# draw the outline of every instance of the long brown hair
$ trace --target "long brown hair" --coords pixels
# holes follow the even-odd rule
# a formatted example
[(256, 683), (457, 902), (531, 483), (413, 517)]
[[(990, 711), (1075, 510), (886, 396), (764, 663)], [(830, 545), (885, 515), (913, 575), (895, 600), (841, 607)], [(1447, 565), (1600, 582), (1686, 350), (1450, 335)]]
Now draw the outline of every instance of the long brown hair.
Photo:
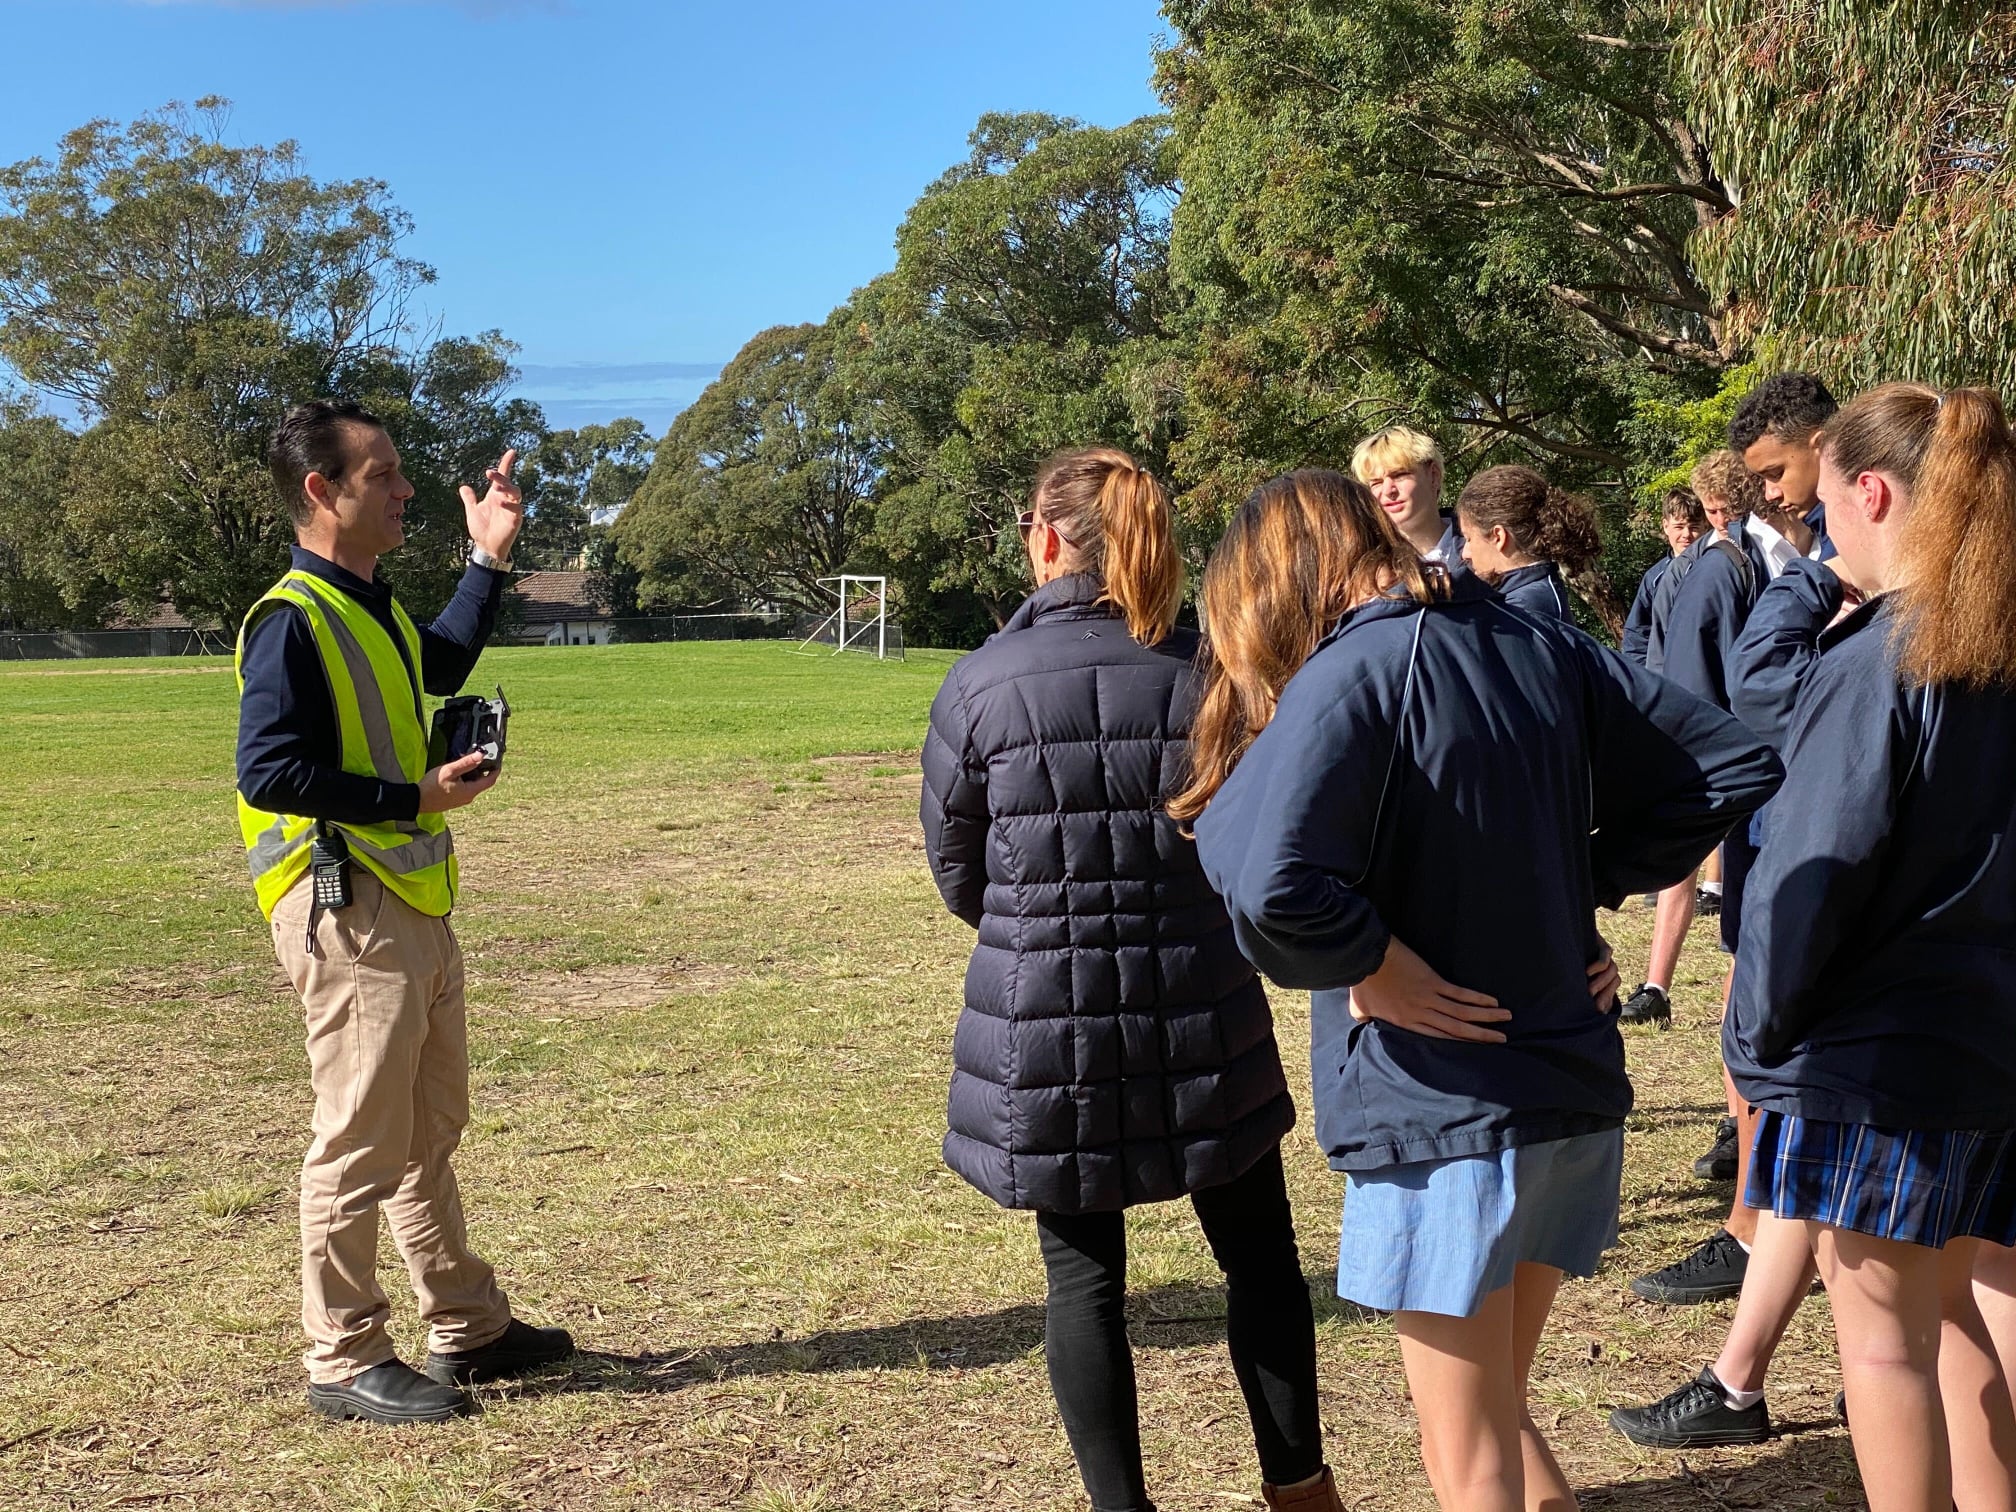
[(1397, 586), (1422, 604), (1447, 595), (1447, 575), (1428, 565), (1400, 535), (1364, 485), (1336, 471), (1310, 469), (1275, 478), (1256, 489), (1236, 511), (1204, 574), (1202, 596), (1206, 628), (1205, 687), (1190, 738), (1190, 781), (1166, 806), (1170, 816), (1185, 822), (1201, 814), (1252, 743), (1273, 717), (1283, 688), (1345, 611)]
[(1158, 643), (1170, 633), (1183, 599), (1183, 569), (1168, 496), (1159, 481), (1125, 452), (1113, 447), (1089, 447), (1064, 452), (1051, 459), (1039, 473), (1032, 492), (1032, 511), (1066, 538), (1075, 551), (1075, 569), (1097, 577), (1103, 585), (1101, 600), (1119, 609), (1134, 640), (1146, 646)]
[(2016, 685), (2016, 568), (2011, 568), (2010, 543), (2016, 540), (2016, 443), (2000, 398), (1987, 389), (1965, 388), (1944, 392), (1916, 383), (1892, 383), (1871, 390), (1837, 412), (1822, 430), (1821, 449), (1836, 470), (1851, 479), (1864, 472), (1886, 473), (1909, 490), (1909, 509), (1898, 529), (1890, 574), (1897, 597), (1900, 670), (1915, 684)]
[(1519, 465), (1499, 465), (1480, 472), (1469, 481), (1458, 498), (1457, 511), (1483, 528), (1506, 528), (1517, 550), (1538, 560), (1555, 563), (1569, 577), (1584, 573), (1601, 558), (1602, 544), (1593, 510), (1585, 501), (1555, 486), (1534, 469)]

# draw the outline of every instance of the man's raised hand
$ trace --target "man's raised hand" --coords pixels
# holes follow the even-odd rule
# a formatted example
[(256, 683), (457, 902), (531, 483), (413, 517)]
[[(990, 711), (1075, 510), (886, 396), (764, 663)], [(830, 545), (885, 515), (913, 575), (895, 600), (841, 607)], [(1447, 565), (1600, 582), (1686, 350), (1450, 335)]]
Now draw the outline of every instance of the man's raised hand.
[(496, 465), (485, 472), (489, 487), (480, 500), (471, 486), (461, 485), (460, 493), (472, 542), (500, 561), (508, 560), (515, 540), (524, 522), (524, 503), (522, 493), (510, 476), (519, 456), (515, 449), (507, 449)]

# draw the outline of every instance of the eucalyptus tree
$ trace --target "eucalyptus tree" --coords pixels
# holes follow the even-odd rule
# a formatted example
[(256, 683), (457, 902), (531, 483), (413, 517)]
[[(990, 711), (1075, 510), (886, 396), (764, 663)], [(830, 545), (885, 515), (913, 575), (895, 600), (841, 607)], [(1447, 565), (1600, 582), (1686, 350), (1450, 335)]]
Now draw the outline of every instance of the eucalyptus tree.
[(1736, 205), (1692, 246), (1705, 282), (1730, 312), (1731, 339), (1755, 341), (1779, 363), (1817, 368), (1844, 392), (1896, 377), (1950, 384), (1984, 383), (2016, 396), (2016, 128), (2016, 7), (1965, 0), (1873, 6), (1834, 0), (1695, 0), (1680, 52), (1693, 110)]
[(1170, 334), (1169, 219), (1177, 192), (1167, 123), (1154, 117), (1107, 130), (1048, 115), (985, 115), (971, 135), (969, 155), (927, 188), (897, 231), (897, 264), (834, 316), (859, 414), (887, 445), (878, 506), (877, 546), (921, 593), (972, 589), (998, 618), (1029, 586), (1013, 524), (1040, 462), (1064, 447), (1103, 442), (1128, 447), (1150, 466), (1163, 469), (1180, 414), (1183, 366)]
[(400, 250), (411, 224), (378, 180), (320, 182), (307, 172), (294, 144), (240, 146), (227, 141), (228, 105), (208, 98), (191, 110), (173, 106), (125, 125), (96, 120), (65, 135), (53, 159), (32, 158), (0, 169), (0, 354), (34, 390), (66, 400), (85, 420), (65, 489), (66, 522), (91, 562), (132, 603), (150, 605), (164, 592), (191, 617), (232, 622), (283, 569), (292, 528), (263, 471), (264, 441), (288, 403), (319, 395), (359, 398), (383, 410), (420, 492), (407, 516), (413, 544), (398, 562), (403, 584), (447, 578), (462, 544), (454, 482), (474, 476), (509, 443), (525, 447), (544, 428), (535, 406), (509, 400), (511, 347), (497, 336), (419, 343), (411, 316), (412, 299), (434, 274)]
[(610, 530), (619, 558), (640, 575), (639, 594), (648, 605), (690, 607), (729, 597), (745, 606), (766, 602), (810, 611), (831, 605), (832, 592), (819, 581), (857, 566), (862, 544), (873, 526), (881, 443), (852, 414), (844, 382), (836, 376), (835, 337), (826, 325), (775, 326), (753, 338), (658, 441), (648, 473)]

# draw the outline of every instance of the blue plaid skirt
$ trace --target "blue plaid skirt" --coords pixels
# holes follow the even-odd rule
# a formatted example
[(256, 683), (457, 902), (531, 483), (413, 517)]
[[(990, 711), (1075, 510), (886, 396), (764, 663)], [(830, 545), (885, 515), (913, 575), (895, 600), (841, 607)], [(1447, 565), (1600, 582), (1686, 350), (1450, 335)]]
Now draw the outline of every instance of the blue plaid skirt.
[(1781, 1218), (1814, 1221), (1886, 1239), (1939, 1248), (1958, 1238), (1979, 1238), (2005, 1247), (2016, 1243), (2016, 1131), (1888, 1130), (1872, 1126), (1816, 1120), (1765, 1110), (1760, 1113), (1745, 1200), (1752, 1208), (1768, 1209)]

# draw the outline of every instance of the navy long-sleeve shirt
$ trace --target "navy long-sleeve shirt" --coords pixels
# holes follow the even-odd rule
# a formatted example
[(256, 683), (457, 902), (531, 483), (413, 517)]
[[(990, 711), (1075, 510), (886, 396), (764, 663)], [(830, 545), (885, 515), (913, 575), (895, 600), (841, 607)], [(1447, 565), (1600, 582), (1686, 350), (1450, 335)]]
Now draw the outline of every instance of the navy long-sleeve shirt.
[[(1778, 761), (1735, 720), (1566, 625), (1506, 607), (1471, 576), (1442, 604), (1383, 598), (1349, 613), (1284, 688), (1277, 711), (1195, 825), (1200, 858), (1230, 912), (1243, 953), (1283, 987), (1312, 989), (1312, 1072), (1318, 1136), (1336, 1167), (1348, 1170), (1493, 1150), (1617, 1126), (1632, 1106), (1619, 1029), (1590, 1004), (1586, 971), (1601, 951), (1594, 908), (1680, 881), (1778, 786)], [(1492, 994), (1512, 1015), (1504, 1045), (1449, 1042), (1350, 1018), (1348, 989), (1377, 968), (1395, 934), (1455, 984)]]
[[(305, 614), (288, 604), (262, 614), (245, 638), (237, 761), (238, 789), (248, 802), (262, 811), (357, 824), (416, 818), (420, 796), (418, 784), (387, 782), (340, 768), (340, 731), (333, 693)], [(472, 671), (493, 628), (506, 574), (471, 564), (451, 600), (431, 624), (417, 626), (422, 657), (417, 679), (426, 693), (439, 697), (457, 693)], [(292, 551), (292, 569), (323, 580), (358, 601), (389, 634), (403, 661), (408, 653), (392, 615), (393, 588), (381, 577), (369, 582), (298, 545)]]

